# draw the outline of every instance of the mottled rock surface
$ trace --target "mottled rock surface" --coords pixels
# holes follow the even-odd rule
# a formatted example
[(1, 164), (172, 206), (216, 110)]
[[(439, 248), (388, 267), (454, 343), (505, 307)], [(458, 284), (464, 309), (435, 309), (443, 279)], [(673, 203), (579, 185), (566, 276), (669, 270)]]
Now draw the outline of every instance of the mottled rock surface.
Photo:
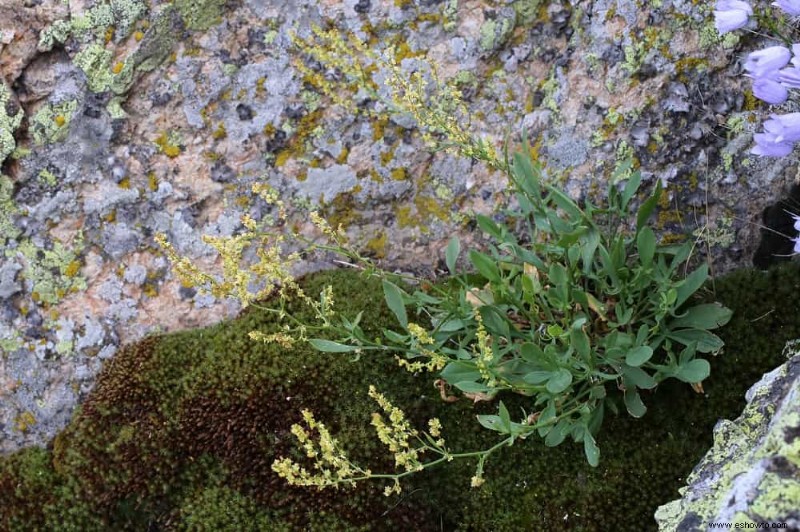
[[(48, 441), (92, 384), (97, 370), (119, 345), (160, 329), (173, 330), (212, 323), (237, 313), (238, 306), (180, 286), (152, 236), (164, 231), (179, 252), (211, 271), (218, 257), (200, 238), (201, 234), (230, 235), (241, 230), (240, 215), (267, 220), (274, 209), (250, 191), (252, 182), (269, 182), (288, 204), (291, 226), (308, 229), (308, 210), (320, 209), (332, 222), (344, 224), (351, 241), (388, 267), (432, 273), (451, 233), (461, 234), (466, 248), (477, 241), (464, 214), (496, 212), (508, 199), (506, 179), (469, 160), (425, 150), (415, 123), (404, 116), (353, 115), (335, 106), (296, 67), (303, 62), (326, 79), (335, 80), (338, 74), (310, 61), (293, 43), (292, 35), (307, 39), (314, 23), (354, 33), (377, 51), (392, 45), (395, 60), (409, 73), (423, 62), (435, 62), (442, 76), (456, 80), (469, 107), (470, 129), (500, 147), (508, 135), (513, 143), (524, 129), (549, 176), (576, 198), (603, 190), (627, 157), (633, 157), (649, 184), (658, 179), (668, 183), (656, 227), (667, 240), (700, 235), (699, 253), (712, 255), (717, 273), (744, 263), (758, 244), (757, 215), (794, 181), (796, 157), (765, 161), (746, 156), (753, 134), (768, 111), (748, 96), (739, 65), (742, 53), (756, 44), (720, 39), (713, 27), (710, 2), (609, 0), (550, 1), (538, 0), (355, 1), (265, 0), (91, 0), (84, 2), (0, 0), (0, 219), (0, 452)], [(343, 91), (369, 109), (380, 105)], [(326, 265), (318, 260), (301, 266), (309, 271)]]
[(733, 421), (721, 420), (714, 429), (714, 445), (688, 478), (687, 487), (680, 489), (683, 497), (659, 508), (655, 515), (661, 530), (683, 532), (715, 529), (709, 523), (740, 523), (739, 528), (746, 528), (748, 524), (768, 523), (766, 527), (800, 531), (800, 342), (795, 341), (786, 346), (790, 360), (766, 375), (747, 392), (746, 397), (748, 404), (740, 417)]

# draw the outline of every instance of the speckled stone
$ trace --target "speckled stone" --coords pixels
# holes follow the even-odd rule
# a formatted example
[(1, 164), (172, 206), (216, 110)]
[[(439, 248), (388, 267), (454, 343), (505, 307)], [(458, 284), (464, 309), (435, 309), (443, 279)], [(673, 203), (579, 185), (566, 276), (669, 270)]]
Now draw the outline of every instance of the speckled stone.
[(714, 445), (687, 479), (687, 486), (681, 489), (682, 498), (660, 507), (655, 514), (660, 530), (684, 532), (699, 530), (714, 530), (709, 523), (740, 523), (739, 529), (753, 523), (779, 523), (787, 530), (800, 530), (800, 342), (795, 341), (787, 345), (786, 353), (791, 358), (784, 364), (767, 374), (746, 393), (747, 405), (740, 417), (733, 421), (720, 420), (714, 430)]

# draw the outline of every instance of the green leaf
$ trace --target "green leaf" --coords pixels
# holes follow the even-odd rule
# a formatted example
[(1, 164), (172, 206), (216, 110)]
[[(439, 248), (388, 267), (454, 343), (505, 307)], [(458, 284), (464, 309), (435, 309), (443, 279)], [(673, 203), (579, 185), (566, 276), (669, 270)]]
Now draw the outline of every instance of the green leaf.
[(599, 463), (600, 450), (597, 446), (594, 438), (590, 432), (587, 430), (583, 434), (584, 450), (589, 465), (593, 467), (597, 467)]
[(583, 330), (580, 325), (576, 328), (574, 324), (570, 330), (570, 334), (571, 344), (575, 349), (579, 356), (580, 356), (585, 360), (589, 360), (591, 353), (590, 341), (587, 335)]
[(685, 328), (704, 329), (714, 329), (722, 326), (728, 323), (734, 312), (718, 303), (705, 304), (697, 305), (688, 309), (685, 314), (668, 322), (671, 329)]
[(644, 227), (639, 232), (637, 236), (637, 246), (640, 262), (645, 267), (649, 267), (652, 263), (655, 252), (656, 244), (656, 239), (653, 230), (649, 227)]
[(500, 281), (500, 275), (499, 270), (494, 260), (488, 256), (478, 251), (472, 250), (469, 254), (472, 263), (483, 277), (489, 281), (496, 283)]
[(644, 345), (645, 341), (646, 341), (650, 331), (650, 327), (646, 324), (642, 324), (637, 332), (636, 341), (635, 340), (636, 345)]
[(580, 219), (583, 217), (583, 213), (576, 203), (566, 194), (560, 190), (554, 187), (547, 187), (550, 193), (550, 197), (553, 201), (553, 202), (573, 219)]
[(481, 378), (481, 374), (473, 361), (464, 361), (460, 360), (458, 361), (452, 361), (442, 370), (441, 375), (448, 383), (453, 384), (457, 382), (468, 381), (476, 381)]
[(406, 335), (402, 335), (387, 329), (383, 329), (383, 333), (386, 338), (395, 343), (405, 344), (409, 337)]
[(505, 406), (502, 401), (499, 404), (499, 417), (504, 429), (511, 431), (511, 425), (510, 414)]
[(476, 219), (477, 224), (483, 232), (491, 236), (500, 242), (503, 238), (501, 227), (495, 223), (492, 219), (484, 215), (477, 214)]
[(588, 232), (584, 235), (581, 248), (581, 256), (583, 264), (583, 270), (586, 274), (590, 271), (594, 262), (594, 256), (601, 240), (600, 233), (594, 228), (589, 228)]
[(642, 369), (637, 367), (623, 366), (622, 372), (627, 381), (628, 381), (638, 388), (645, 389), (653, 389), (657, 384), (654, 378)]
[(630, 415), (636, 418), (639, 418), (643, 416), (647, 410), (637, 391), (627, 391), (624, 395), (624, 400), (626, 408)]
[(604, 385), (597, 385), (592, 387), (590, 391), (590, 397), (594, 399), (601, 399), (605, 398), (607, 393)]
[(571, 372), (563, 368), (560, 369), (552, 374), (546, 385), (546, 390), (553, 394), (557, 394), (562, 392), (568, 388), (572, 384), (573, 377)]
[(528, 154), (518, 152), (513, 155), (513, 173), (516, 179), (516, 183), (522, 191), (535, 200), (541, 200), (541, 192), (539, 184), (539, 169), (533, 163)]
[(675, 377), (684, 382), (691, 383), (701, 382), (709, 376), (710, 372), (710, 364), (705, 359), (695, 359), (681, 366), (675, 376)]
[(504, 432), (501, 420), (499, 416), (493, 415), (478, 415), (477, 418), (480, 424), (487, 429), (500, 432)]
[(463, 392), (470, 393), (485, 393), (491, 391), (491, 389), (485, 385), (481, 383), (468, 381), (464, 381), (460, 382), (457, 382), (453, 385), (457, 388)]
[(485, 326), (488, 331), (501, 338), (510, 338), (510, 328), (507, 318), (503, 315), (494, 307), (486, 305), (479, 308), (479, 310)]
[(455, 332), (464, 329), (464, 322), (459, 319), (452, 319), (439, 325), (437, 331), (446, 333), (451, 332)]
[(397, 318), (400, 324), (406, 329), (408, 325), (408, 320), (402, 293), (399, 287), (388, 281), (383, 280), (383, 284), (384, 294), (387, 305)]
[(446, 248), (445, 253), (445, 257), (446, 265), (451, 274), (455, 275), (456, 271), (455, 270), (457, 259), (460, 253), (460, 243), (458, 237), (454, 237), (450, 239), (450, 240)]
[(688, 276), (681, 285), (677, 287), (677, 298), (674, 304), (675, 309), (679, 307), (704, 284), (708, 277), (708, 264), (703, 264)]
[(588, 432), (593, 435), (598, 433), (601, 427), (604, 416), (604, 403), (600, 401), (592, 413), (589, 421), (587, 425)]
[(541, 364), (545, 359), (544, 353), (538, 345), (531, 343), (525, 343), (521, 345), (520, 350), (522, 358), (527, 361), (532, 363)]
[(542, 384), (547, 381), (553, 376), (553, 372), (549, 371), (534, 371), (526, 374), (523, 378), (524, 382), (529, 384), (538, 385)]
[(565, 287), (568, 282), (568, 275), (566, 270), (563, 265), (557, 263), (553, 263), (549, 269), (548, 275), (548, 279), (555, 285), (559, 287)]
[(684, 345), (688, 345), (695, 342), (697, 351), (703, 353), (710, 353), (718, 351), (724, 346), (724, 342), (716, 335), (707, 331), (698, 329), (682, 329), (675, 331), (670, 331), (667, 335), (668, 338), (676, 341)]
[[(641, 173), (637, 171), (631, 175), (629, 180), (627, 181), (621, 197), (621, 206), (623, 210), (627, 208), (629, 202), (638, 190), (641, 183)], [(626, 171), (631, 165), (632, 161), (628, 160), (623, 163)]]
[(637, 216), (637, 231), (639, 231), (645, 226), (656, 207), (661, 194), (661, 183), (660, 179), (656, 181), (656, 185), (652, 194), (641, 206)]
[(309, 339), (309, 343), (316, 349), (323, 352), (339, 353), (352, 352), (358, 350), (359, 347), (322, 339)]
[(626, 355), (625, 361), (629, 366), (636, 367), (640, 366), (650, 360), (653, 354), (652, 348), (648, 346), (639, 346), (630, 350)]
[(571, 422), (563, 417), (547, 434), (545, 441), (545, 445), (549, 447), (554, 447), (562, 443), (571, 429)]
[(547, 406), (541, 412), (541, 414), (538, 420), (538, 423), (545, 424), (552, 420), (556, 415), (556, 410), (555, 405), (553, 401), (549, 401)]

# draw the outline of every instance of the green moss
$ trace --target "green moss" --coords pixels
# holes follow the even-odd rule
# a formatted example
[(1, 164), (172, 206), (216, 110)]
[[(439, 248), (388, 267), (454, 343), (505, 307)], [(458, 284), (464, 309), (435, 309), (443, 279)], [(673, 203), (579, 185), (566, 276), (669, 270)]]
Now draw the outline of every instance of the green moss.
[(210, 530), (222, 532), (238, 532), (248, 530), (255, 530), (275, 532), (288, 532), (292, 530), (290, 526), (274, 519), (260, 508), (253, 499), (227, 487), (212, 486), (204, 489), (183, 503), (180, 512), (182, 518), (181, 529), (190, 530)]
[[(473, 422), (475, 414), (493, 412), (495, 404), (445, 403), (430, 388), (432, 376), (413, 376), (399, 370), (391, 356), (372, 356), (355, 363), (349, 358), (321, 354), (301, 346), (290, 351), (248, 340), (249, 330), (278, 331), (274, 317), (252, 306), (236, 320), (208, 328), (149, 338), (123, 348), (105, 367), (94, 390), (68, 428), (53, 442), (53, 452), (25, 450), (0, 460), (0, 509), (0, 529), (15, 523), (32, 523), (33, 529), (61, 511), (73, 524), (85, 520), (85, 529), (161, 527), (216, 529), (227, 507), (233, 523), (267, 523), (275, 528), (340, 530), (368, 528), (423, 530), (429, 529), (514, 531), (540, 528), (545, 521), (576, 530), (605, 530), (654, 529), (653, 512), (657, 506), (675, 497), (686, 476), (711, 444), (711, 431), (718, 418), (736, 418), (744, 405), (744, 392), (760, 375), (781, 363), (784, 341), (800, 336), (800, 303), (795, 296), (800, 282), (799, 267), (791, 264), (766, 273), (743, 271), (716, 281), (716, 298), (735, 311), (732, 322), (721, 331), (727, 349), (712, 361), (712, 376), (704, 382), (705, 396), (696, 394), (685, 384), (668, 381), (644, 397), (649, 413), (641, 420), (609, 414), (598, 440), (602, 453), (600, 467), (592, 469), (584, 462), (582, 449), (570, 444), (548, 449), (538, 441), (520, 441), (487, 462), (486, 484), (478, 490), (468, 488), (474, 465), (457, 461), (410, 478), (398, 498), (384, 498), (379, 484), (363, 484), (352, 490), (333, 492), (289, 488), (269, 470), (273, 459), (284, 454), (300, 458), (288, 429), (304, 407), (313, 410), (345, 444), (353, 459), (375, 471), (391, 469), (392, 461), (367, 422), (375, 406), (365, 395), (372, 383), (407, 412), (417, 427), (433, 415), (441, 418), (449, 446), (455, 450), (475, 450), (495, 443), (495, 436)], [(381, 285), (348, 270), (321, 273), (302, 281), (307, 294), (314, 295), (331, 283), (340, 312), (352, 318), (357, 310), (364, 310), (363, 326), (371, 336), (395, 322), (378, 297)], [(520, 396), (503, 397), (510, 410), (530, 409), (529, 400)]]

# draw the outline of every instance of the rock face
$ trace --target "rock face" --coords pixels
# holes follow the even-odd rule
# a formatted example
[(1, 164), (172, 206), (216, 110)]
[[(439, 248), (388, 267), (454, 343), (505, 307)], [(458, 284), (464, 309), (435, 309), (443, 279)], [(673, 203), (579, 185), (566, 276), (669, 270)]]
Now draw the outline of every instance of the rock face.
[(786, 530), (800, 530), (800, 341), (788, 344), (786, 350), (791, 358), (783, 365), (767, 374), (746, 393), (748, 403), (741, 416), (734, 421), (722, 420), (715, 426), (713, 447), (698, 465), (687, 480), (688, 487), (680, 489), (683, 497), (659, 508), (655, 516), (661, 530), (670, 531), (712, 530), (709, 523), (741, 523), (743, 529), (747, 523), (781, 523)]
[[(338, 96), (358, 103), (365, 113), (347, 113), (319, 91), (315, 80), (337, 81), (341, 74), (304, 55), (293, 39), (309, 39), (312, 23), (353, 33), (376, 51), (386, 51), (408, 74), (434, 62), (442, 77), (455, 81), (468, 107), (469, 129), (499, 147), (525, 130), (549, 176), (576, 198), (595, 193), (624, 175), (623, 162), (631, 157), (648, 182), (667, 182), (656, 227), (665, 238), (700, 237), (699, 253), (714, 256), (716, 273), (740, 265), (757, 245), (757, 215), (793, 181), (795, 157), (759, 161), (744, 154), (767, 111), (748, 97), (737, 64), (744, 47), (715, 33), (709, 2), (609, 0), (322, 1), (300, 0), (97, 0), (82, 2), (0, 0), (0, 352), (0, 452), (46, 441), (64, 423), (103, 363), (120, 345), (158, 329), (173, 330), (212, 323), (238, 312), (237, 304), (181, 287), (152, 237), (165, 232), (178, 251), (209, 272), (218, 266), (216, 254), (200, 236), (237, 234), (244, 213), (258, 221), (269, 219), (273, 208), (251, 192), (252, 183), (268, 182), (286, 202), (292, 227), (310, 230), (307, 213), (314, 208), (344, 227), (353, 243), (389, 267), (432, 272), (451, 233), (460, 234), (465, 248), (478, 242), (464, 214), (496, 212), (508, 202), (506, 178), (473, 161), (426, 150), (419, 130), (408, 116), (386, 113), (382, 105), (344, 84)], [(308, 271), (325, 265), (319, 260), (302, 265)]]

